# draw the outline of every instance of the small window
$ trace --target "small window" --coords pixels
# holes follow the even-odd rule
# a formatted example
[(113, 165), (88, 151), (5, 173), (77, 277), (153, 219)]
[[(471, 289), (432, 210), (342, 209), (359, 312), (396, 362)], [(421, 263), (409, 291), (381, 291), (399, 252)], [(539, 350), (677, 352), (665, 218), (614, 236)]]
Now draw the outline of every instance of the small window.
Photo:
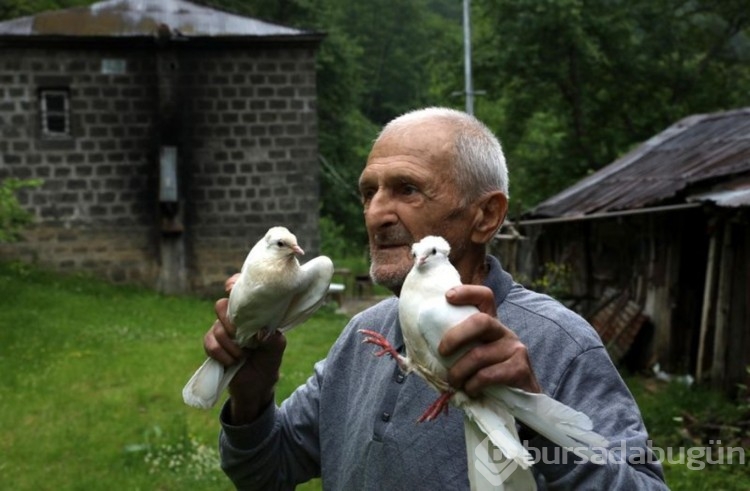
[(69, 105), (69, 91), (66, 89), (41, 89), (40, 96), (41, 130), (44, 137), (58, 138), (70, 136)]
[(101, 73), (103, 74), (122, 75), (126, 73), (127, 69), (127, 65), (126, 60), (122, 59), (112, 59), (106, 58), (101, 60)]

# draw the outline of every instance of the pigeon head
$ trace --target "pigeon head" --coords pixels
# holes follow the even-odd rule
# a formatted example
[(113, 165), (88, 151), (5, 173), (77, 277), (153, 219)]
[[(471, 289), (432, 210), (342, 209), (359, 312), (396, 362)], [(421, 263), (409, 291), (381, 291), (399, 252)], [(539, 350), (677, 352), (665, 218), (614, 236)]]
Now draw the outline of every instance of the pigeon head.
[(431, 260), (431, 258), (438, 257), (448, 258), (450, 250), (450, 246), (444, 238), (437, 236), (427, 236), (412, 245), (412, 255), (417, 266), (420, 266)]
[(304, 255), (303, 249), (299, 246), (295, 235), (290, 232), (287, 228), (279, 226), (269, 229), (264, 239), (268, 250), (281, 255)]

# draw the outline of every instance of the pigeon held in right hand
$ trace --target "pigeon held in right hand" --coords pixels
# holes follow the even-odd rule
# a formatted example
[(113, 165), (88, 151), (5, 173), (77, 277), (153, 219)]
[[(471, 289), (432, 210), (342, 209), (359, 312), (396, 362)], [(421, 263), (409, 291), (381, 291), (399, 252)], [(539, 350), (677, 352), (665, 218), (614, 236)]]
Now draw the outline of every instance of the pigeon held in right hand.
[[(236, 328), (235, 338), (240, 347), (252, 347), (257, 340), (277, 330), (284, 332), (302, 323), (316, 311), (324, 302), (333, 274), (333, 263), (327, 256), (319, 256), (301, 266), (296, 256), (304, 254), (294, 234), (284, 227), (272, 227), (251, 249), (244, 262), (240, 273), (230, 292), (227, 312), (229, 319)], [(183, 399), (186, 404), (197, 408), (208, 409), (214, 406), (221, 394), (244, 363), (244, 359), (226, 368), (214, 359), (208, 358), (183, 388)]]
[[(442, 237), (428, 236), (413, 245), (412, 250), (415, 262), (403, 284), (399, 299), (399, 319), (406, 349), (406, 358), (396, 352), (380, 334), (372, 331), (363, 331), (367, 341), (383, 348), (377, 355), (391, 354), (405, 371), (414, 371), (441, 394), (435, 403), (427, 409), (420, 421), (436, 419), (450, 402), (464, 410), (467, 452), (470, 458), (469, 475), (473, 489), (535, 489), (535, 483), (529, 471), (533, 458), (520, 441), (515, 424), (516, 419), (560, 446), (573, 448), (587, 455), (594, 455), (589, 447), (607, 447), (608, 441), (593, 430), (593, 424), (587, 416), (544, 394), (530, 393), (516, 388), (500, 385), (487, 388), (479, 398), (471, 398), (459, 390), (452, 389), (447, 382), (447, 370), (472, 347), (450, 357), (443, 357), (437, 350), (444, 333), (470, 316), (480, 312), (475, 306), (450, 304), (445, 297), (448, 290), (461, 284), (460, 274), (449, 261), (450, 245)], [(500, 485), (489, 485), (471, 464), (472, 455), (478, 444), (488, 438), (504, 457), (518, 464), (516, 470)]]

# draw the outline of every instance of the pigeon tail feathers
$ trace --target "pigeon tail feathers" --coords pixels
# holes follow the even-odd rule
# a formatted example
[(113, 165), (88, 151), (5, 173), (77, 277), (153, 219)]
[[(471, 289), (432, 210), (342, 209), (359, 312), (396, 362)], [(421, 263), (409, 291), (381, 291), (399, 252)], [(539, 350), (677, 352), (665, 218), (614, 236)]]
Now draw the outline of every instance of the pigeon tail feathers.
[(489, 387), (485, 392), (485, 396), (502, 404), (521, 422), (549, 440), (563, 447), (574, 449), (577, 453), (591, 457), (597, 454), (596, 449), (600, 450), (608, 447), (608, 440), (594, 431), (592, 422), (587, 415), (568, 406), (544, 394), (531, 393), (515, 388), (504, 386)]

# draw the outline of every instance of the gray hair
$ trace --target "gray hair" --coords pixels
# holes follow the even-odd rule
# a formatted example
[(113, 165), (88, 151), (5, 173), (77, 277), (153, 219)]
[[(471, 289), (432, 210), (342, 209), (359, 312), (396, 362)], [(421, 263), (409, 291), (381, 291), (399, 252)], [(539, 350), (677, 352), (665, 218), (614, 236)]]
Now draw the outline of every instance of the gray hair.
[(505, 159), (500, 142), (490, 129), (475, 117), (464, 112), (444, 107), (429, 107), (408, 112), (394, 119), (383, 128), (378, 138), (388, 132), (401, 130), (428, 119), (441, 119), (450, 124), (454, 131), (453, 152), (454, 164), (454, 178), (462, 198), (462, 204), (467, 204), (490, 192), (501, 191), (508, 197), (508, 173)]

